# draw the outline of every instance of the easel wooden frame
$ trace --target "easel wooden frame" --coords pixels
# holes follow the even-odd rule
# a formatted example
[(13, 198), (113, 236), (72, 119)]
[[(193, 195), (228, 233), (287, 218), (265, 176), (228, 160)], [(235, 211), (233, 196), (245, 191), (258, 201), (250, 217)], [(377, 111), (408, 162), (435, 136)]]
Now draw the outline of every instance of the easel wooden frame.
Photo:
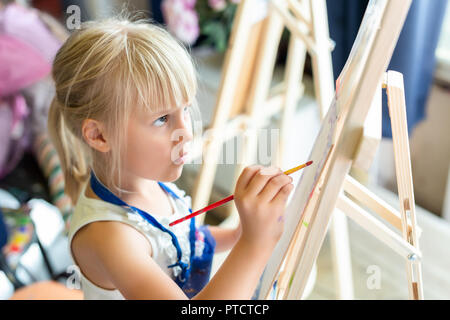
[[(393, 136), (394, 153), (399, 194), (399, 199), (408, 199), (408, 201), (400, 205), (401, 213), (392, 207), (369, 190), (363, 185), (349, 175), (345, 179), (342, 191), (339, 196), (336, 204), (337, 208), (370, 233), (407, 260), (407, 276), (410, 299), (423, 299), (423, 295), (421, 271), (421, 254), (418, 244), (418, 238), (420, 234), (420, 228), (416, 225), (414, 199), (411, 168), (409, 153), (408, 134), (406, 120), (406, 111), (402, 75), (396, 72), (389, 71), (383, 86), (387, 91)], [(299, 272), (294, 263), (298, 259), (298, 255), (296, 259), (290, 259), (291, 265), (286, 265), (282, 275), (278, 279), (278, 298), (301, 298), (301, 291), (294, 286), (294, 292), (299, 292), (295, 295), (289, 293), (289, 282), (294, 273)], [(297, 239), (295, 235), (287, 255), (295, 255)], [(376, 95), (372, 108), (381, 109), (381, 95)], [(385, 224), (368, 212), (363, 206), (374, 212), (388, 223)], [(400, 231), (401, 235), (389, 228), (387, 224)], [(293, 276), (292, 283), (296, 283), (297, 277)]]
[[(368, 97), (374, 97), (379, 87), (406, 17), (411, 1), (397, 0), (374, 0), (369, 3), (370, 10), (378, 11), (378, 15), (368, 16), (367, 21), (373, 24), (369, 32), (358, 34), (365, 46), (363, 50), (352, 51), (349, 69), (342, 73), (338, 81), (338, 88), (334, 102), (330, 108), (311, 154), (311, 160), (318, 159), (313, 170), (305, 171), (295, 191), (295, 197), (287, 207), (285, 230), (265, 270), (259, 296), (261, 298), (268, 298), (275, 283), (281, 288), (276, 295), (290, 299), (297, 299), (301, 297), (312, 266), (317, 257), (336, 203), (350, 213), (354, 213), (349, 202), (339, 197), (347, 175), (354, 161), (364, 122), (369, 109)], [(407, 269), (409, 296), (414, 299), (423, 299), (420, 259), (417, 237), (408, 142), (402, 78), (398, 73), (389, 72), (386, 80), (389, 105), (393, 129), (394, 151), (396, 155), (396, 169), (400, 200), (400, 215), (395, 215), (385, 207), (381, 212), (398, 222), (396, 217), (400, 216), (403, 238), (409, 245), (393, 240), (394, 237), (378, 229), (377, 234), (383, 234), (385, 241), (390, 243), (399, 252), (408, 252)], [(366, 223), (371, 223), (371, 231), (376, 230), (375, 224), (366, 215), (359, 213)], [(285, 284), (291, 282), (292, 273), (288, 270), (281, 270), (282, 265), (295, 268), (291, 287)], [(369, 194), (364, 189), (358, 186), (359, 194)], [(281, 276), (283, 284), (277, 283)], [(371, 196), (373, 206), (375, 197)], [(341, 79), (343, 86), (339, 85)], [(409, 231), (409, 218), (411, 226)]]

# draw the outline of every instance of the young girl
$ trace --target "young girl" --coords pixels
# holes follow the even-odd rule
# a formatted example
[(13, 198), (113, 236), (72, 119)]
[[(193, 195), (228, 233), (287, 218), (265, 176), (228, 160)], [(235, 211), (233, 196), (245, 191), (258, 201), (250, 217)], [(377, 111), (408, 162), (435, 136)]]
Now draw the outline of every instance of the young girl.
[[(73, 260), (80, 269), (83, 293), (86, 299), (250, 299), (266, 264), (283, 230), (283, 214), (288, 197), (293, 187), (292, 180), (278, 168), (255, 165), (244, 168), (236, 184), (234, 201), (240, 216), (240, 225), (235, 229), (222, 229), (210, 226), (196, 227), (194, 219), (169, 227), (170, 222), (191, 212), (189, 197), (172, 182), (180, 177), (189, 146), (194, 140), (193, 124), (196, 107), (195, 97), (197, 88), (195, 70), (188, 52), (163, 29), (144, 20), (131, 21), (127, 18), (114, 18), (106, 20), (85, 23), (68, 38), (55, 57), (52, 74), (57, 92), (50, 108), (48, 128), (61, 160), (65, 178), (65, 190), (76, 205), (70, 224), (69, 247)], [(231, 248), (231, 252), (213, 278), (209, 279), (210, 270), (213, 253)]]

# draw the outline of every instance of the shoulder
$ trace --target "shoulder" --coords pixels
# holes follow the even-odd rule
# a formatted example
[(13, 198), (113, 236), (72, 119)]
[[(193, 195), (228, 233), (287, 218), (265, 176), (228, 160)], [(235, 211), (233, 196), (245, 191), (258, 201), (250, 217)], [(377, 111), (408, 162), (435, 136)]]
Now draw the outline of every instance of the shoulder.
[(117, 257), (124, 257), (132, 247), (138, 259), (144, 259), (152, 256), (152, 249), (145, 237), (132, 227), (120, 222), (114, 221), (96, 221), (88, 224), (79, 229), (74, 235), (70, 244), (72, 256), (84, 275), (92, 282), (98, 286), (103, 288), (112, 289), (115, 287), (111, 277), (105, 271), (108, 269), (118, 269), (123, 268), (122, 259), (117, 259)]
[[(149, 242), (144, 235), (131, 226), (117, 221), (97, 221), (88, 224), (80, 229), (73, 237), (71, 244), (71, 248), (74, 259), (81, 269), (87, 273), (87, 276), (91, 275), (95, 276), (96, 271), (87, 271), (90, 270), (100, 270), (113, 267), (120, 268), (120, 260), (116, 257), (124, 257), (129, 253), (131, 247), (137, 258), (152, 257), (152, 248)], [(103, 278), (100, 274), (98, 278)]]
[(104, 250), (107, 250), (114, 247), (116, 251), (120, 249), (131, 245), (135, 248), (145, 250), (151, 254), (151, 248), (150, 244), (144, 235), (133, 227), (119, 221), (96, 221), (88, 224), (80, 229), (73, 237), (72, 246), (79, 247), (83, 249), (88, 248), (96, 252), (100, 253)]
[(147, 253), (151, 251), (151, 247), (144, 237), (140, 238), (140, 233), (132, 227), (120, 222), (110, 221), (94, 222), (80, 229), (78, 249), (83, 253), (79, 256), (83, 261), (78, 261), (81, 270), (92, 280), (100, 286), (111, 287), (119, 290), (126, 299), (154, 299), (185, 298), (182, 292), (172, 280)]

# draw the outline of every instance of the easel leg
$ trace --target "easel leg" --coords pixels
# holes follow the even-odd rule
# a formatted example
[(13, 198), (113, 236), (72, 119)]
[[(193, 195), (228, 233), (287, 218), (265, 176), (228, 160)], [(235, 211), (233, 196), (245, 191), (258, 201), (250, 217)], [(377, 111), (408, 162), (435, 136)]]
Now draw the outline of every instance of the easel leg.
[[(404, 239), (416, 248), (419, 249), (417, 233), (417, 226), (415, 214), (415, 205), (410, 157), (409, 143), (407, 125), (403, 78), (402, 74), (394, 71), (388, 71), (386, 79), (386, 90), (388, 101), (389, 112), (391, 120), (392, 134), (398, 190), (400, 202), (400, 211), (402, 219), (402, 232)], [(421, 268), (421, 262), (415, 260), (414, 255), (406, 261), (406, 266), (410, 299), (423, 299), (423, 294)], [(408, 221), (411, 220), (412, 231), (408, 232)]]
[[(224, 70), (221, 81), (221, 87), (218, 94), (218, 100), (209, 133), (212, 134), (221, 134), (226, 124), (231, 112), (234, 95), (240, 74), (240, 68), (245, 57), (248, 40), (251, 34), (252, 23), (246, 18), (252, 11), (252, 1), (244, 1), (239, 4), (236, 14), (234, 26), (230, 38), (229, 47), (225, 56), (224, 66)], [(212, 188), (217, 166), (217, 155), (220, 151), (222, 144), (222, 139), (213, 136), (209, 143), (204, 143), (202, 156), (204, 155), (192, 196), (193, 201), (192, 208), (197, 210), (207, 205)], [(204, 215), (198, 217), (198, 222), (203, 223)]]
[(354, 295), (352, 273), (352, 268), (350, 246), (347, 219), (344, 213), (337, 208), (334, 210), (330, 227), (330, 235), (331, 251), (333, 255), (332, 259), (335, 278), (335, 282), (338, 299), (349, 300), (354, 299)]
[[(330, 43), (329, 39), (328, 22), (326, 4), (324, 0), (310, 0), (309, 2), (314, 36), (317, 50), (311, 57), (314, 77), (314, 83), (321, 119), (323, 119), (326, 113), (334, 94), (334, 85)], [(333, 214), (330, 229), (331, 242), (333, 258), (333, 269), (335, 274), (337, 293), (339, 299), (354, 299), (351, 263), (350, 246), (348, 236), (347, 218), (343, 213), (335, 210)]]
[[(280, 18), (269, 9), (269, 13), (264, 22), (260, 45), (257, 52), (253, 77), (255, 80), (251, 82), (248, 97), (248, 102), (245, 106), (245, 112), (250, 120), (258, 119), (257, 115), (261, 111), (261, 107), (267, 99), (271, 81), (278, 46), (273, 44), (278, 44), (284, 27)], [(251, 123), (246, 122), (242, 129), (244, 134), (240, 137), (242, 140), (242, 147), (238, 146), (238, 162), (235, 169), (235, 177), (233, 181), (237, 181), (237, 179), (245, 167), (254, 163), (258, 142), (256, 129), (259, 129), (259, 123), (255, 122)], [(236, 227), (239, 221), (239, 216), (236, 208), (234, 204), (229, 206), (227, 218), (219, 225), (222, 227)], [(216, 266), (225, 259), (229, 252), (225, 252), (215, 256)], [(232, 66), (235, 70), (237, 66)]]
[[(249, 119), (258, 119), (257, 114), (262, 110), (257, 108), (262, 106), (267, 99), (273, 72), (278, 47), (273, 45), (280, 42), (281, 35), (284, 27), (280, 18), (269, 9), (269, 14), (264, 23), (262, 41), (256, 60), (254, 78), (256, 80), (251, 83), (249, 95), (249, 101), (246, 107), (246, 111)], [(254, 162), (257, 149), (257, 133), (255, 129), (259, 129), (259, 123), (247, 123), (244, 127), (244, 133), (242, 137), (242, 144), (240, 156), (235, 171), (235, 178), (235, 182), (243, 169)], [(235, 206), (230, 206), (230, 212), (229, 216), (238, 214), (236, 210)], [(231, 220), (237, 220), (232, 217)]]
[(282, 158), (285, 153), (285, 140), (286, 142), (290, 132), (290, 124), (292, 121), (298, 101), (301, 81), (304, 69), (304, 64), (306, 57), (306, 48), (302, 41), (293, 35), (291, 34), (289, 42), (285, 75), (285, 89), (286, 87), (284, 98), (282, 119), (280, 125), (280, 138), (278, 142), (276, 166), (283, 167), (283, 160)]

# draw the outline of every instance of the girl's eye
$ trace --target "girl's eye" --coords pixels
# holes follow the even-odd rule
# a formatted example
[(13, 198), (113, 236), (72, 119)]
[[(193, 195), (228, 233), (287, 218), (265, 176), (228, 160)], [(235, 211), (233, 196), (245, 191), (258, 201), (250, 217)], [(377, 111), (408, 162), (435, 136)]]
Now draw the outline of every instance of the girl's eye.
[[(169, 115), (164, 115), (166, 116), (163, 116), (154, 121), (153, 125), (160, 127), (160, 126), (164, 125), (165, 122), (166, 124)], [(189, 108), (189, 106), (186, 106), (183, 111), (186, 114), (188, 114)]]
[(154, 121), (153, 125), (154, 123), (154, 125), (160, 127), (158, 126), (162, 126), (166, 121), (167, 123), (167, 119), (168, 115), (164, 115), (166, 116), (163, 116)]

